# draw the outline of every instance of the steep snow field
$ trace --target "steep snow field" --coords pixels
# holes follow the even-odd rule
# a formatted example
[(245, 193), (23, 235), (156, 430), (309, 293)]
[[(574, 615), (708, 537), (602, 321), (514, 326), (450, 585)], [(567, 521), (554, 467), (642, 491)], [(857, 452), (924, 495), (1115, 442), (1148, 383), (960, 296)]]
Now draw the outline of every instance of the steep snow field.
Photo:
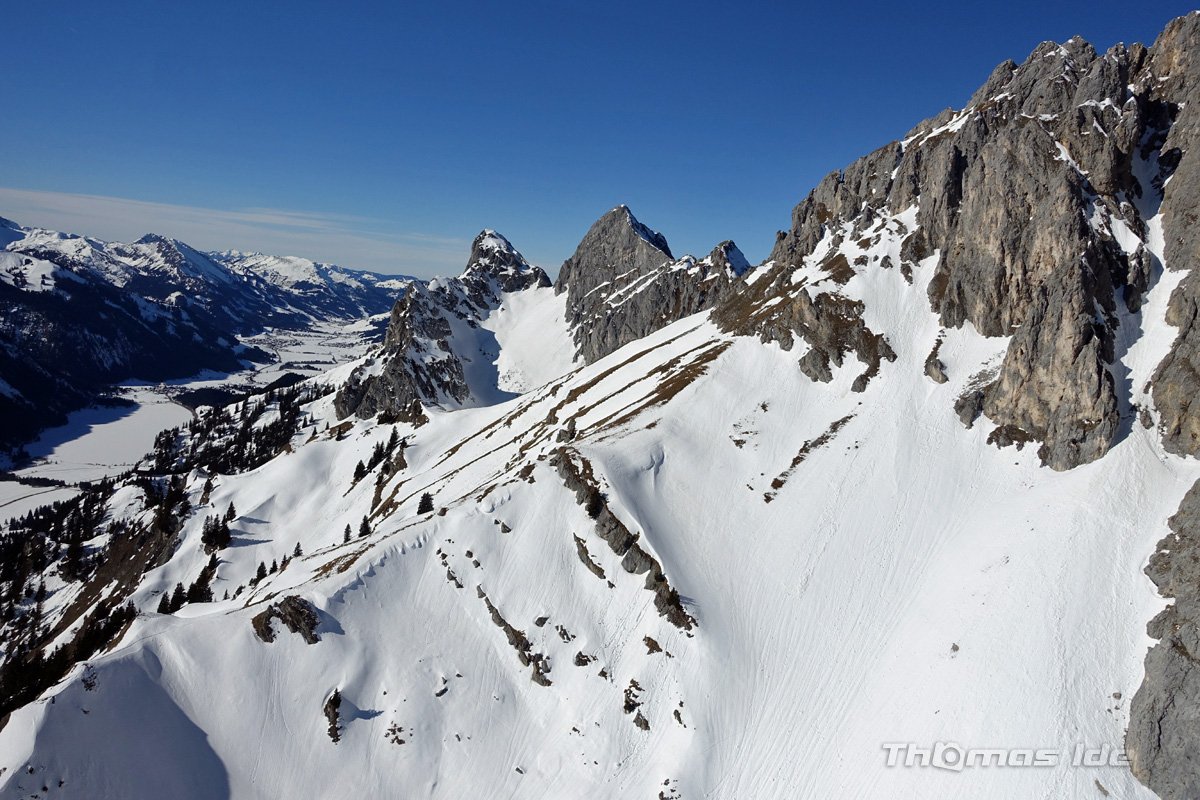
[[(145, 613), (178, 581), (188, 584), (207, 560), (198, 541), (203, 518), (236, 504), (233, 546), (221, 552), (215, 596), (243, 588), (236, 600), (186, 606), (177, 615), (142, 614), (117, 646), (19, 712), (0, 733), (1, 797), (371, 797), (797, 797), (982, 798), (1099, 796), (1151, 797), (1122, 766), (1071, 766), (1075, 746), (1121, 750), (1129, 700), (1140, 681), (1145, 622), (1163, 605), (1140, 570), (1200, 465), (1164, 454), (1154, 433), (1132, 424), (1105, 459), (1062, 474), (1039, 467), (1035, 453), (987, 446), (988, 421), (964, 430), (951, 407), (972, 376), (996, 362), (1006, 343), (965, 329), (945, 331), (941, 355), (951, 382), (938, 386), (923, 376), (924, 359), (940, 332), (924, 300), (928, 261), (907, 285), (897, 270), (873, 270), (852, 278), (845, 293), (864, 299), (899, 356), (859, 395), (848, 390), (859, 368), (851, 362), (828, 384), (812, 384), (795, 366), (800, 354), (721, 333), (701, 315), (683, 320), (562, 378), (536, 371), (537, 355), (564, 369), (562, 331), (535, 338), (519, 327), (553, 331), (560, 300), (539, 289), (528, 306), (493, 315), (495, 338), (539, 345), (525, 354), (502, 349), (497, 369), (530, 393), (497, 405), (431, 414), (428, 425), (405, 427), (407, 467), (386, 483), (373, 514), (374, 473), (352, 487), (354, 467), (393, 427), (359, 420), (339, 433), (329, 397), (317, 402), (292, 451), (250, 473), (217, 477), (209, 506), (200, 506), (201, 475), (189, 482), (194, 514), (173, 560), (149, 575), (134, 600)], [(627, 574), (546, 458), (560, 447), (590, 464), (611, 508), (658, 561), (698, 625), (686, 632), (659, 616), (640, 575)], [(887, 767), (886, 742), (929, 748), (940, 742), (965, 748), (1056, 749), (1063, 763), (1048, 767)], [(1123, 325), (1142, 330), (1126, 358), (1131, 386), (1141, 387), (1171, 341), (1163, 316), (1171, 279), (1162, 280)], [(256, 639), (250, 618), (289, 593), (308, 599), (320, 610), (319, 643), (308, 645), (277, 622), (273, 644)], [(550, 687), (535, 684), (479, 592), (550, 664)], [(331, 741), (322, 707), (335, 687), (342, 697), (340, 742)], [(292, 553), (298, 543), (305, 553), (253, 588), (254, 568)], [(428, 490), (445, 514), (416, 514), (418, 498)], [(577, 535), (604, 579), (588, 570), (577, 551)], [(565, 445), (557, 437), (572, 418), (578, 435)], [(372, 534), (357, 538), (359, 521), (372, 513)]]
[(567, 298), (565, 293), (555, 296), (553, 288), (547, 287), (506, 294), (501, 305), (490, 314), (480, 327), (493, 333), (500, 351), (494, 363), (499, 374), (498, 383), (500, 389), (520, 394), (540, 386), (572, 370), (575, 347), (563, 322)]

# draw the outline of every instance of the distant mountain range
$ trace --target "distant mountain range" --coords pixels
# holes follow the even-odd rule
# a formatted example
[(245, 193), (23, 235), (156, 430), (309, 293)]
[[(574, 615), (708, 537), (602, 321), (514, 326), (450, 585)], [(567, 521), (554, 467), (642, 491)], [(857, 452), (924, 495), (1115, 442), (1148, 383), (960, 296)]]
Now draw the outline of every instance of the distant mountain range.
[(387, 313), (411, 279), (353, 270), (300, 258), (236, 252), (205, 253), (177, 240), (151, 234), (131, 243), (110, 242), (21, 225), (0, 217), (0, 393), (0, 448), (21, 445), (43, 428), (64, 421), (66, 413), (92, 402), (112, 383), (134, 378), (151, 381), (188, 377), (204, 369), (235, 371), (268, 355), (240, 344), (237, 338), (271, 327), (301, 329), (321, 321)]

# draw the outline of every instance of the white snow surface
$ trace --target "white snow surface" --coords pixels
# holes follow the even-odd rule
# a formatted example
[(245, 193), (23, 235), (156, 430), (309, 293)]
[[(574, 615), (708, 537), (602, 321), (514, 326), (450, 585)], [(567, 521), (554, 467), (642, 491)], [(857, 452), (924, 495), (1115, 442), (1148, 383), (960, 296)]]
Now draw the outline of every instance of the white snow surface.
[(66, 425), (43, 432), (36, 441), (25, 447), (37, 461), (37, 466), (21, 473), (71, 482), (96, 480), (131, 469), (151, 448), (156, 434), (163, 429), (181, 425), (191, 419), (191, 412), (164, 396), (143, 387), (127, 392), (127, 398), (136, 404), (131, 407), (91, 407), (70, 414)]
[[(0, 730), (0, 799), (26, 797), (48, 784), (80, 797), (150, 798), (405, 797), (452, 798), (800, 797), (935, 798), (1094, 797), (1099, 783), (1114, 797), (1152, 797), (1123, 766), (1071, 766), (1076, 745), (1119, 750), (1149, 641), (1143, 627), (1164, 604), (1141, 571), (1200, 464), (1164, 453), (1155, 431), (1132, 424), (1104, 459), (1061, 474), (1039, 466), (1035, 452), (989, 447), (986, 419), (966, 430), (954, 416), (953, 401), (978, 372), (996, 365), (1007, 343), (964, 328), (942, 332), (926, 301), (930, 260), (907, 283), (897, 269), (862, 266), (840, 291), (865, 302), (868, 326), (887, 336), (897, 354), (860, 395), (849, 391), (859, 367), (848, 363), (829, 384), (812, 383), (796, 368), (797, 353), (722, 333), (702, 315), (681, 320), (584, 368), (571, 363), (560, 298), (543, 289), (506, 297), (481, 326), (498, 343), (496, 401), (451, 411), (430, 409), (428, 425), (399, 427), (408, 466), (383, 485), (384, 513), (372, 513), (373, 476), (353, 484), (354, 466), (392, 433), (392, 426), (356, 420), (337, 438), (331, 397), (311, 404), (312, 424), (293, 439), (291, 451), (250, 473), (219, 477), (207, 507), (199, 502), (204, 475), (188, 479), (193, 511), (174, 558), (149, 574), (133, 598), (143, 612), (113, 650), (90, 661), (88, 690), (80, 667)], [(659, 563), (698, 625), (683, 632), (658, 615), (642, 575), (627, 574), (547, 460), (570, 419), (578, 426), (570, 457), (588, 459), (611, 508)], [(221, 553), (215, 595), (247, 586), (236, 600), (186, 606), (176, 615), (153, 614), (160, 593), (192, 580), (208, 559), (198, 541), (205, 516), (222, 512), (235, 502), (234, 545)], [(1060, 764), (1042, 768), (886, 766), (885, 743), (1061, 751)], [(1138, 314), (1121, 317), (1128, 386), (1143, 387), (1175, 333), (1162, 319), (1175, 278), (1161, 277)], [(320, 610), (319, 642), (310, 646), (276, 622), (273, 644), (255, 638), (250, 618), (289, 593), (309, 600)], [(535, 685), (477, 591), (549, 661), (551, 686)], [(950, 381), (940, 386), (923, 377), (923, 359), (939, 335)], [(913, 210), (881, 222), (869, 258), (891, 253), (897, 221), (915, 224)], [(321, 707), (335, 687), (343, 698), (340, 742), (331, 742)], [(305, 553), (255, 587), (247, 585), (258, 564), (292, 553), (298, 543)], [(370, 514), (372, 534), (343, 543), (343, 529)], [(649, 731), (623, 710), (631, 684)], [(581, 564), (574, 536), (582, 539), (604, 580)], [(415, 513), (425, 491), (445, 513)], [(1149, 247), (1161, 246), (1160, 228), (1152, 224)], [(823, 279), (806, 263), (805, 280)]]
[(500, 306), (492, 311), (479, 327), (494, 334), (499, 351), (494, 364), (498, 372), (498, 388), (504, 391), (523, 394), (569, 372), (573, 367), (575, 348), (565, 322), (567, 294), (555, 295), (552, 287), (534, 287), (521, 292), (506, 293)]

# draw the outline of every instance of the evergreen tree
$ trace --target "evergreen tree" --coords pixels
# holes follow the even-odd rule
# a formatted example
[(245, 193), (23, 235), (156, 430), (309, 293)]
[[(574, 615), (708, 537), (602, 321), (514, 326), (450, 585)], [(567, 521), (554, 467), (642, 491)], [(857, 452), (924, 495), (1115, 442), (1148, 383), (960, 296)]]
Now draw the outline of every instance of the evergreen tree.
[(293, 555), (293, 558), (302, 556), (303, 554), (302, 548), (299, 542), (296, 545), (292, 555)]
[(267, 568), (264, 562), (260, 561), (258, 568), (256, 573), (255, 582), (260, 582), (268, 576)]
[(170, 602), (170, 613), (174, 613), (180, 609), (186, 603), (186, 594), (183, 586), (180, 581), (176, 586), (172, 594)]
[(63, 566), (61, 571), (65, 580), (72, 581), (80, 579), (84, 571), (84, 549), (79, 536), (72, 536), (66, 548)]
[(277, 561), (273, 559), (272, 564), (270, 568), (270, 573), (273, 574), (278, 571), (278, 565)]
[(422, 494), (418, 504), (417, 513), (420, 514), (431, 513), (434, 509), (434, 503), (433, 496), (427, 492)]
[(236, 517), (236, 512), (235, 507), (233, 502), (231, 501), (224, 518), (226, 522), (233, 521)]
[(205, 518), (202, 528), (201, 541), (207, 553), (216, 548), (215, 535), (215, 522), (214, 518), (210, 516)]
[(367, 468), (361, 460), (357, 464), (354, 474), (354, 481), (357, 482), (362, 480), (367, 474)]
[(210, 572), (206, 569), (201, 572), (199, 577), (189, 586), (187, 593), (187, 601), (190, 603), (199, 603), (212, 602), (212, 594), (209, 582), (211, 578)]
[(161, 598), (157, 608), (157, 613), (162, 614), (167, 614), (171, 613), (170, 608), (170, 599), (168, 594), (164, 592), (161, 596)]
[(359, 530), (359, 537), (362, 538), (368, 536), (371, 532), (370, 524), (366, 515), (364, 515)]
[(350, 524), (347, 524), (344, 532), (343, 543), (348, 543), (350, 540), (352, 535), (351, 526)]

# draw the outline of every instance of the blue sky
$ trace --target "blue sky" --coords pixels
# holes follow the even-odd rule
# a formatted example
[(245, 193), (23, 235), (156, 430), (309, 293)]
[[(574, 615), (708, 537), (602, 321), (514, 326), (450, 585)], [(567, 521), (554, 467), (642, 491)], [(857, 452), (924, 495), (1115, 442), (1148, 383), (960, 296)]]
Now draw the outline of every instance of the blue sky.
[(724, 238), (734, 239), (754, 264), (765, 258), (794, 206), (823, 175), (894, 139), (947, 106), (960, 107), (1003, 58), (1022, 61), (1039, 42), (1082, 35), (1102, 51), (1117, 41), (1150, 43), (1166, 22), (1191, 7), (1168, 2), (842, 4), (665, 2), (649, 4), (554, 2), (333, 3), (329, 2), (58, 2), (10, 3), (3, 12), (5, 114), (0, 129), (0, 217), (105, 238), (130, 239), (152, 230), (206, 249), (242, 249), (301, 255), (360, 268), (425, 276), (459, 272), (478, 230), (495, 227), (531, 260), (555, 271), (598, 216), (621, 202), (668, 239), (674, 252), (703, 255)]

